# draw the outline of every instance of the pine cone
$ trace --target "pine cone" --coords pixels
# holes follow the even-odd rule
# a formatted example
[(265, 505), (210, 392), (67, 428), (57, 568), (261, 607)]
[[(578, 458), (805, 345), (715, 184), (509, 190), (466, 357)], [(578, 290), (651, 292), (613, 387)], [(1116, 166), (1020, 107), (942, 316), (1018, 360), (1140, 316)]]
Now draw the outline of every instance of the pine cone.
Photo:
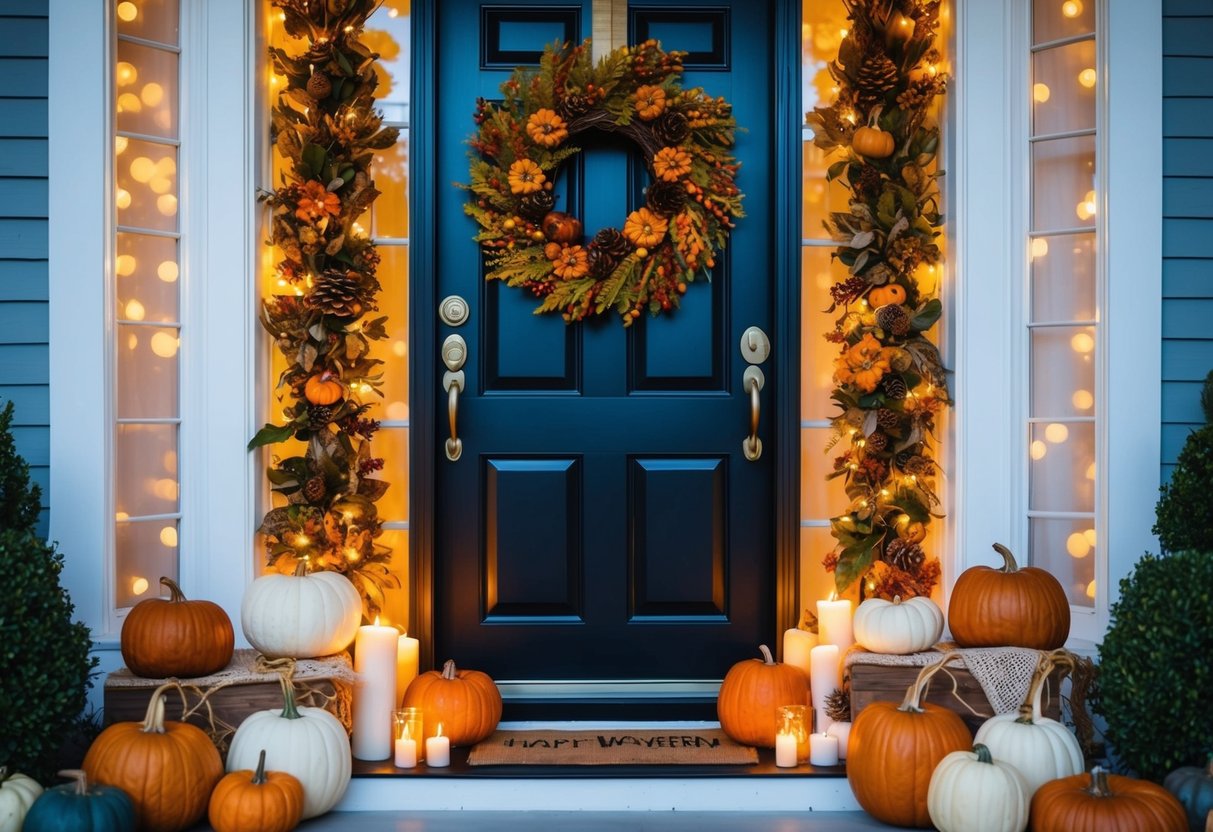
[(900, 426), (901, 422), (901, 418), (897, 412), (886, 408), (880, 408), (877, 412), (877, 423), (879, 427), (885, 431), (892, 432), (897, 430)]
[(320, 503), (327, 494), (327, 490), (323, 476), (317, 475), (307, 480), (303, 488), (303, 495), (307, 502), (313, 504)]
[(884, 98), (885, 93), (894, 88), (899, 80), (899, 72), (897, 66), (882, 49), (878, 48), (865, 59), (856, 75), (855, 81), (858, 94), (858, 102), (862, 108), (866, 109)]
[(899, 374), (892, 373), (884, 376), (881, 381), (881, 387), (883, 392), (889, 399), (896, 400), (902, 400), (906, 398), (908, 390), (904, 380)]
[(901, 538), (895, 538), (886, 544), (883, 560), (890, 565), (912, 574), (916, 573), (925, 561), (925, 555), (919, 544), (911, 543)]
[(522, 196), (519, 203), (519, 212), (525, 217), (533, 221), (539, 221), (554, 208), (555, 200), (553, 192), (541, 189)]
[(333, 410), (330, 406), (317, 405), (308, 408), (308, 424), (311, 429), (316, 430), (322, 429), (333, 421)]
[(863, 164), (853, 184), (855, 195), (860, 201), (872, 203), (878, 198), (883, 188), (882, 178), (879, 170), (872, 165)]
[(618, 263), (617, 259), (603, 249), (591, 244), (588, 248), (586, 253), (589, 276), (597, 280), (605, 279), (615, 268)]
[(322, 72), (314, 72), (309, 78), (306, 86), (308, 94), (313, 98), (317, 100), (327, 98), (330, 94), (332, 90), (332, 84), (327, 75)]
[(929, 476), (934, 471), (934, 463), (929, 459), (919, 454), (911, 454), (900, 466), (906, 473), (921, 476)]
[(556, 106), (558, 114), (567, 122), (587, 113), (592, 108), (592, 101), (584, 93), (573, 91), (565, 94)]
[(662, 144), (668, 146), (676, 146), (686, 139), (690, 132), (689, 122), (681, 112), (667, 109), (652, 124), (653, 135)]
[(936, 93), (935, 86), (933, 80), (924, 80), (911, 85), (897, 97), (897, 105), (901, 110), (909, 111), (922, 108), (930, 104)]
[(836, 689), (826, 696), (824, 711), (828, 717), (835, 722), (849, 722), (851, 718), (850, 696), (845, 687)]
[(306, 297), (306, 302), (309, 307), (335, 317), (352, 318), (362, 314), (366, 300), (360, 278), (358, 273), (330, 270), (322, 274), (317, 280), (312, 290)]
[(593, 239), (592, 244), (605, 252), (617, 260), (623, 259), (631, 252), (633, 247), (618, 229), (607, 227), (599, 231)]
[(866, 438), (865, 442), (867, 448), (871, 451), (879, 453), (887, 449), (888, 445), (888, 436), (881, 431), (875, 431)]
[(898, 304), (888, 304), (877, 308), (875, 315), (875, 323), (886, 332), (896, 337), (906, 336), (910, 329), (910, 318), (904, 307)]
[(663, 181), (657, 181), (650, 185), (645, 191), (647, 205), (651, 211), (666, 216), (671, 216), (681, 210), (686, 203), (687, 195), (685, 188), (679, 183)]

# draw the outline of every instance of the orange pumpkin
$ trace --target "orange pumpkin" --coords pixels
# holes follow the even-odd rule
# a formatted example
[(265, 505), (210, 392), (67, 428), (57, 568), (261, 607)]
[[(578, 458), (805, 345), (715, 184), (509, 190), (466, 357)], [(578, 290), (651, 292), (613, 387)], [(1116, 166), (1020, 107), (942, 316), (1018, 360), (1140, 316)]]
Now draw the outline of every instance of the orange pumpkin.
[(120, 642), (121, 654), (128, 667), (139, 676), (153, 678), (204, 676), (225, 668), (232, 659), (234, 644), (234, 631), (230, 620), (222, 608), (213, 602), (202, 600), (188, 601), (175, 581), (162, 576), (159, 582), (170, 590), (170, 599), (150, 598), (140, 602), (128, 614), (122, 626)]
[(893, 154), (895, 147), (895, 140), (892, 134), (875, 127), (864, 126), (857, 129), (853, 136), (851, 144), (856, 153), (872, 158), (885, 158)]
[(432, 736), (441, 722), (443, 735), (448, 736), (452, 746), (472, 745), (487, 737), (495, 730), (502, 713), (502, 699), (494, 682), (486, 673), (474, 670), (457, 670), (454, 660), (447, 660), (441, 672), (434, 670), (421, 674), (410, 683), (403, 698), (403, 707), (417, 707), (422, 709), (427, 733)]
[(1189, 827), (1185, 812), (1179, 801), (1164, 788), (1152, 782), (1109, 774), (1099, 765), (1089, 772), (1055, 780), (1039, 787), (1031, 802), (1029, 828), (1034, 832), (1133, 832), (1140, 830), (1154, 832), (1185, 832)]
[(208, 819), (216, 832), (288, 832), (297, 826), (301, 818), (304, 800), (302, 784), (297, 778), (287, 772), (265, 772), (265, 752), (262, 748), (255, 771), (244, 770), (234, 771), (223, 777), (215, 787), (209, 800)]
[(571, 215), (564, 212), (553, 211), (545, 215), (542, 221), (542, 229), (547, 239), (553, 242), (571, 244), (579, 241), (582, 236), (582, 223)]
[(907, 297), (905, 288), (897, 284), (890, 284), (874, 288), (869, 292), (868, 301), (872, 308), (876, 308), (890, 304), (898, 305), (904, 303)]
[(776, 734), (776, 709), (781, 705), (811, 704), (809, 681), (803, 671), (792, 665), (775, 662), (767, 645), (759, 645), (763, 659), (747, 659), (734, 664), (723, 680), (718, 697), (717, 710), (722, 729), (736, 742), (763, 747), (774, 747)]
[(927, 802), (930, 781), (936, 767), (949, 753), (971, 749), (972, 737), (967, 727), (957, 714), (943, 707), (922, 701), (929, 678), (960, 655), (950, 651), (937, 662), (922, 669), (901, 703), (878, 701), (866, 705), (854, 719), (848, 743), (847, 777), (857, 800), (864, 810), (882, 822), (899, 826), (926, 828), (932, 827)]
[(308, 378), (305, 384), (304, 394), (309, 403), (316, 405), (330, 405), (342, 399), (344, 394), (344, 388), (331, 371), (326, 370)]
[(954, 639), (961, 647), (984, 647), (1015, 646), (1043, 650), (1061, 648), (1070, 633), (1070, 606), (1065, 591), (1058, 580), (1047, 571), (1034, 567), (1019, 568), (1010, 550), (1001, 544), (994, 544), (994, 548), (1005, 560), (1001, 570), (979, 565), (963, 572), (954, 586), (948, 610), (948, 624)]
[(144, 721), (115, 723), (104, 730), (89, 748), (82, 766), (91, 781), (124, 790), (134, 804), (139, 829), (161, 832), (178, 832), (195, 824), (205, 813), (212, 790), (224, 773), (217, 749), (201, 729), (185, 723), (165, 720), (164, 692), (170, 688), (180, 689), (179, 683), (171, 682), (157, 688), (151, 695)]

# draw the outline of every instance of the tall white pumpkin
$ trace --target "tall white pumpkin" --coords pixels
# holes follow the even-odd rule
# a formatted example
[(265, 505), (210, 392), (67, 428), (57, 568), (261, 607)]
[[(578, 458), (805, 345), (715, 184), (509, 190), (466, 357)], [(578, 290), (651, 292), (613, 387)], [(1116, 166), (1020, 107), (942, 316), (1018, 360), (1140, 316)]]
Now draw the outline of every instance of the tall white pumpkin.
[(226, 764), (227, 772), (257, 769), (260, 750), (266, 750), (265, 769), (293, 774), (303, 786), (304, 798), (303, 819), (314, 817), (331, 810), (343, 797), (350, 781), (352, 768), (350, 743), (344, 727), (337, 718), (324, 709), (296, 705), (292, 686), (283, 680), (284, 706), (282, 710), (272, 709), (251, 714), (241, 723), (231, 742)]
[(241, 624), (244, 635), (253, 646), (268, 657), (311, 658), (341, 652), (353, 641), (362, 619), (362, 602), (358, 591), (348, 579), (339, 573), (324, 570), (304, 575), (302, 562), (295, 575), (269, 574), (254, 580), (246, 590), (241, 604)]
[(20, 832), (24, 818), (34, 802), (43, 791), (42, 787), (33, 779), (23, 774), (15, 773), (9, 774), (6, 766), (0, 766), (0, 832)]
[(931, 821), (942, 832), (1025, 832), (1029, 818), (1029, 801), (1026, 794), (1027, 786), (1020, 772), (1009, 764), (992, 758), (990, 751), (983, 745), (977, 743), (972, 751), (956, 751), (945, 756), (936, 767), (931, 777), (928, 791), (927, 804)]
[(903, 602), (899, 595), (892, 602), (877, 598), (870, 598), (862, 602), (857, 609), (853, 620), (854, 638), (863, 648), (876, 653), (902, 655), (926, 650), (938, 642), (943, 630), (944, 619), (942, 611), (934, 601), (925, 597), (914, 597)]

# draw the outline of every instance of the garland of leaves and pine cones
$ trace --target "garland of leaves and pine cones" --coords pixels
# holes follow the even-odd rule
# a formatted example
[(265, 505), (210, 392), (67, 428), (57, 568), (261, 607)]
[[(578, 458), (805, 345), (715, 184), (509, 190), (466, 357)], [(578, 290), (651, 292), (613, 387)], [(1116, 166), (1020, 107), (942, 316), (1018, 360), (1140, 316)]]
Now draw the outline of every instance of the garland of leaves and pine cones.
[(374, 153), (394, 145), (399, 134), (372, 108), (377, 79), (373, 64), (378, 57), (359, 40), (366, 20), (378, 6), (377, 0), (271, 0), (283, 13), (286, 34), (306, 41), (307, 51), (293, 58), (284, 49), (270, 48), (273, 71), (287, 82), (272, 112), (271, 137), (285, 164), (280, 188), (261, 197), (273, 209), (270, 241), (282, 256), (276, 266), (280, 285), (290, 290), (263, 300), (261, 322), (289, 364), (278, 380), (286, 424), (266, 424), (249, 443), (249, 449), (294, 438), (306, 443), (304, 454), (274, 459), (267, 472), (273, 491), (286, 497), (287, 504), (268, 511), (261, 525), (269, 565), (291, 574), (300, 560), (310, 569), (342, 572), (360, 589), (368, 615), (378, 612), (387, 586), (396, 584), (386, 565), (391, 550), (374, 542), (382, 530), (375, 504), (389, 484), (372, 476), (384, 463), (371, 454), (370, 440), (380, 423), (368, 417), (367, 394), (380, 394), (382, 361), (371, 357), (371, 342), (386, 338), (385, 317), (366, 318), (377, 309), (379, 256), (373, 243), (356, 222), (378, 196), (369, 173)]
[[(537, 71), (520, 68), (501, 86), (502, 102), (477, 101), (469, 186), (471, 197), (464, 209), (482, 228), (475, 237), (487, 254), (487, 278), (528, 290), (541, 301), (535, 313), (560, 312), (567, 323), (614, 310), (629, 327), (646, 306), (652, 315), (677, 308), (687, 285), (700, 276), (708, 278), (736, 218), (742, 217), (742, 196), (734, 181), (738, 165), (730, 154), (736, 125), (729, 102), (706, 95), (701, 88), (681, 88), (682, 52), (663, 52), (656, 40), (617, 49), (592, 65), (588, 40), (580, 45), (546, 48)], [(555, 182), (562, 164), (581, 150), (570, 143), (574, 136), (592, 130), (618, 134), (637, 144), (653, 181), (645, 192), (645, 204), (628, 215), (621, 228), (605, 227), (583, 246), (581, 221), (556, 208)]]
[(845, 451), (835, 458), (833, 477), (844, 477), (851, 507), (830, 522), (837, 546), (823, 561), (841, 592), (860, 579), (860, 594), (886, 598), (928, 595), (940, 577), (939, 559), (928, 558), (921, 545), (939, 501), (934, 486), (936, 467), (930, 444), (938, 411), (950, 404), (946, 374), (936, 347), (926, 336), (943, 310), (933, 281), (926, 286), (920, 276), (937, 271), (942, 256), (936, 241), (943, 226), (935, 165), (940, 130), (928, 111), (949, 80), (937, 68), (941, 57), (934, 47), (939, 0), (844, 0), (851, 24), (829, 69), (840, 91), (835, 101), (808, 114), (818, 148), (846, 154), (828, 169), (828, 179), (839, 179), (851, 192), (848, 211), (832, 213), (826, 227), (840, 244), (833, 256), (848, 268), (850, 276), (832, 286), (830, 311), (843, 310), (827, 339), (839, 345), (832, 397), (841, 410), (833, 417), (834, 443), (847, 440)]

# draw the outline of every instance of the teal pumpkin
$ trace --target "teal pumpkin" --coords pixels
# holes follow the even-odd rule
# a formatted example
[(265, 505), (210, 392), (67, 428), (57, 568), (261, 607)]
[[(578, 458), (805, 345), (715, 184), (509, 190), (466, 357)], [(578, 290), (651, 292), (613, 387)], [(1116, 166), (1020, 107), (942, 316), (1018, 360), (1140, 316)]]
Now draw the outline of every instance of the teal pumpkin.
[(1204, 832), (1208, 815), (1213, 811), (1213, 754), (1211, 754), (1205, 769), (1192, 766), (1179, 768), (1166, 776), (1163, 783), (1164, 787), (1176, 797), (1184, 808), (1191, 832)]
[(134, 805), (125, 792), (118, 788), (88, 783), (84, 772), (80, 770), (59, 771), (59, 776), (70, 778), (75, 782), (48, 789), (35, 801), (24, 820), (23, 832), (130, 832), (136, 825)]

